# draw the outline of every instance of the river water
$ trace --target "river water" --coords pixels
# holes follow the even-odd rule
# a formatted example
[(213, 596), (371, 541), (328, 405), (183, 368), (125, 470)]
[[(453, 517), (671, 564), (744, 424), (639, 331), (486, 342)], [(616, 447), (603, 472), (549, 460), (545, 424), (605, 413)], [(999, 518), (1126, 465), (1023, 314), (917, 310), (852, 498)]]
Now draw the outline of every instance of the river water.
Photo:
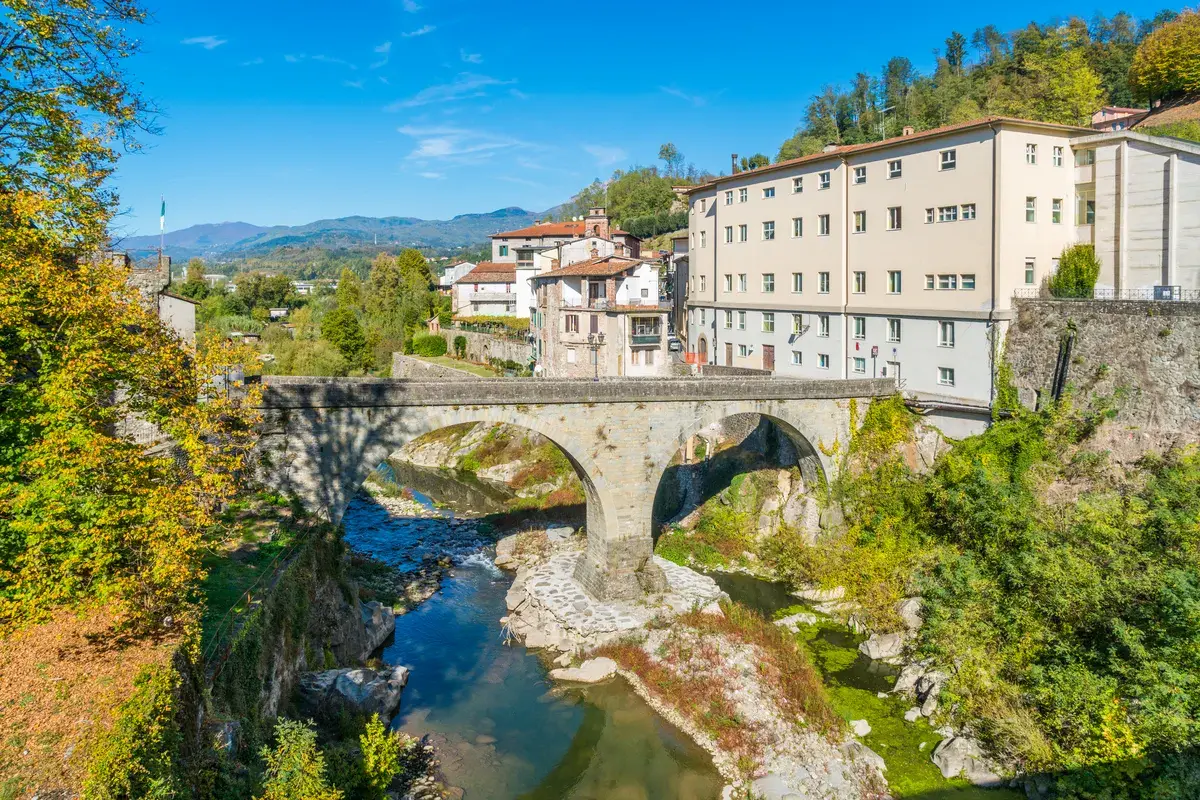
[[(359, 497), (343, 517), (348, 545), (404, 571), (417, 569), (432, 556), (449, 554), (456, 564), (438, 593), (396, 622), (396, 635), (381, 655), (386, 663), (407, 665), (412, 670), (394, 726), (406, 732), (432, 739), (447, 782), (464, 790), (466, 798), (577, 798), (674, 798), (700, 800), (719, 797), (722, 783), (707, 754), (657, 715), (621, 680), (594, 687), (566, 689), (554, 687), (540, 658), (518, 644), (502, 642), (498, 619), (506, 614), (505, 595), (512, 578), (492, 565), (493, 549), (473, 523), (444, 510), (435, 518), (392, 517), (377, 504)], [(433, 494), (428, 475), (420, 487)], [(414, 495), (432, 508), (426, 494)], [(466, 498), (455, 505), (479, 505)]]

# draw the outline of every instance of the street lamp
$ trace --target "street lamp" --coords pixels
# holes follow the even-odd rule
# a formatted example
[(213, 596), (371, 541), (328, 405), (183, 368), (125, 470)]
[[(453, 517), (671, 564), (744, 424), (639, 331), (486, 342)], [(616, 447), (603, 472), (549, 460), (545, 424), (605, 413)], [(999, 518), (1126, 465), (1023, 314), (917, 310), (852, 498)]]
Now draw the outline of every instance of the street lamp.
[(592, 358), (594, 366), (594, 381), (598, 381), (598, 364), (599, 360), (598, 355), (599, 348), (604, 344), (605, 335), (603, 332), (594, 334), (590, 332), (587, 337), (588, 345), (593, 354)]

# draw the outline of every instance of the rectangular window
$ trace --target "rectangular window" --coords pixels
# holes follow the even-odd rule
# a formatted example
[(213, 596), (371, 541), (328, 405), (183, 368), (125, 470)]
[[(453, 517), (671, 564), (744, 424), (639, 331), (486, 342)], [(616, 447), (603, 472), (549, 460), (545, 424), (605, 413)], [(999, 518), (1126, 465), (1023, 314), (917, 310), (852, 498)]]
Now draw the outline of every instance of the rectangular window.
[(791, 353), (791, 364), (797, 366), (802, 366), (802, 352), (794, 350)]
[(699, 277), (699, 289), (702, 293), (706, 291), (706, 276), (702, 273)]
[(899, 159), (888, 161), (888, 175), (889, 179), (901, 178), (902, 174), (902, 161)]
[(733, 325), (733, 312), (727, 309), (724, 313), (724, 327), (727, 329), (732, 329)]
[[(599, 316), (592, 313), (589, 317), (589, 332), (594, 334), (599, 332)], [(700, 323), (702, 327), (705, 323), (705, 310), (700, 308)]]
[(802, 273), (792, 273), (792, 293), (803, 293), (803, 277)]
[(818, 186), (819, 190), (824, 190), (830, 188), (831, 173), (827, 171), (819, 173), (818, 178), (819, 184)]
[(632, 350), (630, 354), (630, 361), (631, 365), (636, 366), (640, 366), (641, 362), (641, 350)]
[(705, 249), (706, 245), (706, 231), (700, 231), (700, 247)]
[(765, 199), (769, 199), (775, 196), (775, 187), (766, 187), (762, 189), (762, 197)]
[(938, 290), (953, 290), (957, 289), (957, 275), (951, 274), (938, 274)]
[(830, 336), (830, 319), (829, 315), (818, 315), (818, 337), (826, 337), (826, 338)]
[(857, 316), (853, 318), (853, 338), (859, 340), (866, 339), (866, 317)]
[(1037, 165), (1037, 145), (1033, 143), (1027, 143), (1025, 147), (1025, 159), (1027, 164), (1032, 165)]
[(938, 367), (938, 384), (945, 386), (954, 386), (955, 384), (954, 368)]
[(565, 324), (565, 331), (569, 333), (579, 333), (579, 315), (575, 314), (568, 314), (564, 316)]
[(724, 274), (724, 290), (727, 292), (731, 292), (733, 288), (733, 279), (731, 274)]
[(946, 222), (957, 221), (958, 217), (958, 206), (946, 206), (944, 207), (938, 207), (938, 222)]
[(566, 359), (567, 363), (576, 363), (576, 352), (574, 348), (568, 348), (566, 351)]
[(976, 217), (976, 206), (973, 202), (969, 204), (963, 204), (961, 207), (961, 219), (966, 220), (974, 220)]
[(748, 356), (748, 346), (744, 344), (740, 344), (738, 348), (738, 355), (744, 358)]
[(888, 294), (900, 294), (902, 290), (901, 271), (888, 271)]
[(744, 224), (738, 226), (738, 242), (744, 242), (748, 241), (748, 225)]
[(644, 350), (645, 354), (645, 366), (653, 366), (655, 363), (655, 351), (652, 349)]
[(902, 227), (902, 211), (901, 207), (888, 207), (888, 230), (900, 230)]
[(506, 245), (501, 245), (499, 248), (499, 257), (507, 257), (509, 254), (509, 247)]
[(818, 236), (827, 236), (830, 232), (830, 215), (826, 214), (818, 215)]
[(818, 354), (818, 368), (823, 369), (829, 369), (829, 356), (826, 354)]
[(792, 314), (792, 334), (798, 334), (802, 333), (803, 327), (803, 318), (801, 314)]
[(1024, 264), (1024, 281), (1026, 285), (1033, 285), (1035, 281), (1035, 259), (1027, 258)]
[(830, 272), (818, 272), (818, 294), (828, 294), (830, 291)]
[(1076, 197), (1076, 204), (1075, 225), (1090, 225), (1094, 224), (1095, 218), (1095, 191), (1094, 190), (1082, 190), (1077, 192)]
[(793, 231), (792, 235), (795, 239), (803, 236), (803, 219), (799, 217), (792, 219), (793, 227)]
[(927, 274), (925, 277), (925, 290), (931, 290), (935, 289), (935, 276), (931, 274)]
[(739, 191), (739, 202), (743, 203), (747, 202), (748, 198), (748, 188), (741, 188)]
[(935, 208), (925, 208), (925, 220), (926, 224), (935, 222)]
[(733, 205), (733, 190), (729, 190), (724, 192), (725, 200), (725, 205)]
[(866, 211), (854, 211), (854, 233), (861, 233), (866, 232)]
[(762, 291), (765, 293), (773, 293), (775, 289), (775, 280), (774, 273), (764, 273), (762, 276)]
[(1051, 217), (1052, 224), (1060, 224), (1062, 221), (1062, 198), (1054, 198), (1052, 201), (1052, 219)]
[(699, 209), (701, 213), (706, 212), (706, 199), (701, 199)]
[(1025, 218), (1027, 223), (1032, 223), (1036, 222), (1036, 206), (1037, 202), (1035, 197), (1030, 196), (1025, 199)]
[(1061, 146), (1054, 146), (1052, 149), (1052, 164), (1056, 167), (1063, 167), (1063, 162), (1064, 148)]
[(746, 330), (746, 311), (738, 311), (738, 330)]
[(803, 189), (803, 177), (796, 177), (792, 179), (792, 189), (793, 193), (802, 193)]
[(974, 290), (976, 286), (975, 274), (962, 274), (960, 277), (960, 288), (963, 290)]
[(865, 293), (866, 289), (866, 275), (865, 271), (855, 271), (853, 274), (853, 292), (857, 294)]
[(743, 273), (738, 275), (738, 291), (743, 293), (747, 291), (747, 277), (745, 273)]
[(764, 312), (762, 315), (762, 331), (770, 333), (775, 331), (775, 322), (774, 313), (770, 312)]
[(1094, 165), (1095, 161), (1095, 149), (1075, 150), (1074, 157), (1074, 164), (1078, 167)]
[(953, 348), (955, 344), (954, 322), (938, 322), (938, 343), (939, 347)]
[(766, 221), (762, 223), (762, 234), (764, 242), (774, 240), (775, 236), (775, 225), (774, 221)]
[(724, 230), (725, 230), (725, 243), (733, 243), (733, 226), (726, 226)]
[(944, 171), (948, 170), (952, 170), (956, 168), (956, 150), (952, 149), (940, 152), (940, 170)]
[(897, 343), (901, 342), (901, 320), (897, 318), (890, 318), (887, 320), (888, 326), (888, 342), (893, 343)]
[(855, 357), (853, 360), (853, 372), (857, 374), (865, 374), (866, 370), (866, 359), (861, 357)]
[(853, 173), (853, 180), (854, 184), (866, 184), (866, 166), (859, 166), (854, 168)]

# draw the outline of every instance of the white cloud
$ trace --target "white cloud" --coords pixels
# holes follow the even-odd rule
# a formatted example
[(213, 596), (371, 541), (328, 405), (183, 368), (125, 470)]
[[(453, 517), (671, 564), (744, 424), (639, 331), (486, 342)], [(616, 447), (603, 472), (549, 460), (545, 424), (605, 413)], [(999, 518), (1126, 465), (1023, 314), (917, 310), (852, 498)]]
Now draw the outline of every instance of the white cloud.
[(287, 54), (284, 56), (284, 60), (289, 63), (298, 63), (306, 58), (306, 55), (302, 54), (297, 55), (291, 54)]
[(445, 174), (443, 173), (427, 171), (419, 173), (420, 177), (433, 180), (440, 180), (445, 178)]
[(598, 166), (606, 166), (617, 163), (626, 159), (628, 155), (623, 149), (614, 146), (600, 145), (584, 145), (583, 149), (595, 158)]
[(407, 32), (400, 34), (404, 38), (409, 38), (422, 36), (431, 33), (436, 30), (436, 27), (432, 25), (426, 25), (413, 31)]
[(386, 110), (391, 111), (468, 98), (485, 96), (488, 87), (508, 85), (516, 82), (512, 80), (502, 80), (487, 76), (470, 73), (460, 73), (452, 83), (429, 86), (409, 98), (397, 101), (387, 106)]
[(406, 125), (399, 128), (399, 132), (416, 140), (416, 148), (405, 157), (409, 160), (424, 162), (437, 162), (457, 164), (474, 164), (491, 159), (497, 152), (515, 148), (530, 147), (528, 143), (511, 137), (486, 131), (448, 125)]
[(409, 13), (415, 13), (423, 7), (414, 0), (402, 0), (402, 6), (405, 11)]
[(340, 66), (344, 66), (352, 70), (357, 70), (357, 66), (343, 59), (319, 54), (311, 57), (313, 61)]
[(185, 45), (197, 45), (202, 47), (207, 50), (212, 50), (228, 42), (228, 40), (219, 38), (215, 36), (207, 35), (205, 36), (200, 36), (184, 39), (181, 43)]
[(364, 83), (362, 80), (348, 81), (343, 82), (344, 85), (350, 88), (360, 89), (364, 88)]
[(390, 53), (392, 46), (392, 41), (386, 41), (379, 45), (374, 48), (374, 52), (386, 55)]
[(259, 65), (264, 63), (264, 59), (260, 57), (255, 58), (244, 62), (241, 62), (241, 66), (254, 66)]
[(483, 59), (482, 55), (477, 53), (469, 53), (464, 49), (460, 49), (460, 57), (463, 62), (474, 64), (478, 64), (482, 63)]
[(664, 93), (681, 99), (691, 104), (696, 107), (701, 107), (707, 104), (707, 99), (702, 96), (689, 94), (675, 87), (660, 86), (659, 89)]
[(374, 52), (381, 55), (381, 59), (371, 64), (369, 69), (377, 69), (387, 65), (390, 59), (390, 54), (392, 47), (392, 41), (387, 41), (374, 48)]
[(509, 90), (509, 94), (513, 97), (519, 100), (526, 100), (529, 96), (525, 93), (519, 90), (514, 88)]

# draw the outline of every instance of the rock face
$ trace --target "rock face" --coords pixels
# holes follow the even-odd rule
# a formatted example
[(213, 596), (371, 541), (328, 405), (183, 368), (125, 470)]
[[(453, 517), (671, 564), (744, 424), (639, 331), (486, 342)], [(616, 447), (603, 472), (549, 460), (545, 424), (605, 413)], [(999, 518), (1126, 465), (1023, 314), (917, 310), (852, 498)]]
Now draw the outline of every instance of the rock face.
[(375, 670), (362, 668), (358, 669), (339, 669), (308, 673), (301, 676), (300, 690), (307, 704), (318, 712), (331, 711), (344, 707), (367, 716), (378, 714), (385, 724), (399, 706), (403, 688), (407, 683), (409, 670), (401, 665)]
[(873, 660), (891, 660), (900, 657), (903, 652), (905, 644), (905, 637), (897, 632), (887, 634), (874, 634), (859, 645), (859, 651)]
[(365, 603), (360, 603), (360, 615), (366, 630), (366, 648), (369, 652), (373, 652), (383, 645), (394, 632), (395, 628), (395, 615), (392, 608), (381, 604), (377, 601), (372, 601)]
[(957, 736), (945, 739), (936, 747), (932, 755), (932, 761), (939, 769), (944, 777), (951, 778), (963, 776), (974, 785), (988, 787), (1002, 786), (1003, 779), (992, 770), (984, 758), (982, 751), (976, 742), (966, 737)]
[(555, 669), (549, 672), (550, 679), (570, 682), (585, 683), (596, 683), (606, 680), (617, 673), (617, 663), (609, 658), (601, 657), (587, 660), (576, 668)]

